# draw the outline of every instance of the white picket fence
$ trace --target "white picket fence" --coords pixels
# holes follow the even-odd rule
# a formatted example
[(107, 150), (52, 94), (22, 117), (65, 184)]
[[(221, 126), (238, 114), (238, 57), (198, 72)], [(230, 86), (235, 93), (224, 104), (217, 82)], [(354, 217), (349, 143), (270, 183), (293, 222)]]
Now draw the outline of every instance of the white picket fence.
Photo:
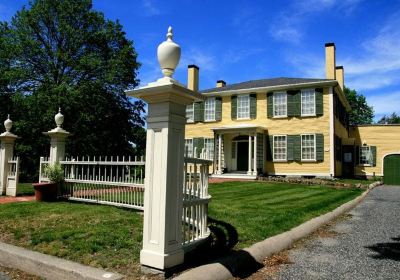
[[(63, 195), (70, 200), (79, 201), (90, 203), (103, 204), (136, 209), (143, 210), (144, 200), (144, 172), (145, 162), (143, 157), (96, 157), (73, 157), (60, 161), (60, 163), (64, 170), (65, 185), (63, 189)], [(40, 162), (39, 182), (44, 182), (48, 181), (43, 171), (45, 165), (50, 163), (48, 158), (41, 157)]]
[(183, 198), (183, 245), (186, 247), (190, 247), (198, 241), (203, 240), (208, 237), (210, 233), (207, 226), (208, 206), (211, 197), (208, 193), (208, 179), (209, 167), (213, 162), (210, 160), (198, 158), (191, 158), (185, 157), (184, 162), (184, 175)]
[(12, 196), (16, 196), (17, 194), (18, 189), (19, 173), (19, 166), (20, 162), (19, 157), (13, 157), (8, 160), (8, 166), (9, 166), (7, 174), (7, 176), (6, 195)]
[[(144, 210), (144, 175), (145, 162), (143, 157), (139, 158), (121, 157), (100, 157), (96, 158), (84, 157), (74, 157), (59, 161), (64, 170), (65, 185), (62, 192), (63, 196), (73, 201), (109, 205), (140, 210)], [(209, 236), (209, 231), (207, 226), (208, 204), (211, 198), (208, 192), (208, 181), (209, 167), (213, 161), (206, 159), (209, 154), (204, 148), (200, 156), (204, 158), (195, 158), (185, 157), (184, 162), (183, 207), (182, 225), (183, 244), (188, 251), (196, 242), (203, 240)], [(49, 158), (41, 157), (40, 159), (39, 182), (49, 182), (44, 173), (44, 169), (46, 165), (50, 164)]]

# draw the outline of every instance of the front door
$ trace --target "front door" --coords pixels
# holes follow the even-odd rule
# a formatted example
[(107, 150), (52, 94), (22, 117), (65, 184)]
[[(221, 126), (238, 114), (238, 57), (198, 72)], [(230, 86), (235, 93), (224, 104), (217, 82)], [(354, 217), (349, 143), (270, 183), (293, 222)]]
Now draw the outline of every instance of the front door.
[(343, 154), (342, 159), (342, 176), (345, 178), (350, 178), (354, 177), (354, 166), (355, 161), (354, 156), (354, 146), (350, 145), (345, 145), (343, 146), (342, 147)]
[(249, 146), (248, 142), (237, 142), (237, 170), (240, 171), (247, 171), (248, 169), (248, 152)]

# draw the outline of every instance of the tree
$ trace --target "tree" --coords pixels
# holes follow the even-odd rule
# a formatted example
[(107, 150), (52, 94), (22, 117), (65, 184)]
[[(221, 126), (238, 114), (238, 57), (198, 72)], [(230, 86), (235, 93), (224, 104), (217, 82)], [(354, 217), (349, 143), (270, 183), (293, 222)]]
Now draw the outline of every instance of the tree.
[(361, 94), (356, 91), (356, 90), (345, 87), (344, 89), (344, 93), (352, 109), (349, 115), (349, 124), (352, 125), (370, 124), (373, 123), (374, 113), (373, 107), (368, 105), (365, 97)]
[(394, 112), (389, 116), (384, 115), (378, 122), (380, 124), (400, 124), (400, 116)]
[(32, 177), (37, 170), (39, 157), (48, 153), (49, 140), (41, 133), (54, 127), (54, 116), (60, 106), (65, 117), (65, 129), (74, 133), (67, 143), (67, 152), (71, 155), (125, 155), (133, 152), (132, 142), (137, 144), (137, 150), (143, 150), (144, 102), (134, 101), (124, 94), (124, 90), (134, 88), (138, 83), (136, 76), (138, 67), (137, 56), (132, 42), (127, 39), (120, 23), (105, 19), (103, 14), (93, 10), (91, 0), (32, 0), (27, 8), (22, 8), (12, 19), (10, 23), (1, 23), (0, 28), (0, 75), (6, 82), (0, 80), (0, 103), (3, 99), (8, 105), (0, 108), (0, 116), (3, 120), (8, 112), (12, 114), (12, 119), (16, 121), (14, 131), (22, 137), (17, 143), (16, 152), (22, 156), (22, 162), (28, 173), (28, 177)]

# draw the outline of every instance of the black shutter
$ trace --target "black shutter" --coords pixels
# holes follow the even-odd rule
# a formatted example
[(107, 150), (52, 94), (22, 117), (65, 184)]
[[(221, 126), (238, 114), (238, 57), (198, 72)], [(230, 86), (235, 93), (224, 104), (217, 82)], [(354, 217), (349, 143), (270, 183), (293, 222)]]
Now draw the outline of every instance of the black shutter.
[(272, 92), (268, 92), (267, 95), (267, 116), (268, 118), (272, 118), (273, 116), (273, 94)]
[(289, 117), (300, 116), (301, 114), (301, 92), (298, 90), (290, 90), (292, 91), (287, 91), (287, 114)]
[(370, 151), (372, 155), (372, 160), (371, 164), (374, 168), (376, 165), (377, 149), (377, 147), (375, 146), (370, 146)]
[(316, 160), (319, 161), (323, 161), (324, 159), (324, 135), (322, 134), (316, 134)]
[(220, 97), (216, 97), (215, 100), (215, 120), (217, 121), (221, 121), (222, 119), (222, 98)]
[(257, 114), (256, 112), (257, 110), (257, 96), (254, 92), (254, 94), (250, 94), (249, 99), (250, 97), (250, 117), (251, 119), (255, 119)]
[(301, 136), (299, 135), (292, 135), (293, 139), (293, 157), (295, 161), (301, 161)]
[(295, 139), (294, 135), (287, 135), (287, 160), (289, 161), (293, 161), (294, 159), (294, 145)]
[(237, 96), (231, 96), (231, 118), (235, 120), (236, 118), (237, 120)]
[(355, 153), (356, 157), (355, 162), (358, 166), (360, 163), (360, 148), (359, 146), (355, 146)]
[(315, 104), (316, 108), (315, 111), (317, 116), (322, 116), (323, 114), (324, 109), (323, 102), (323, 88), (316, 88), (315, 91)]
[[(202, 137), (198, 138), (193, 138), (193, 151), (194, 157), (199, 157), (201, 153), (203, 148), (204, 148), (204, 138)], [(196, 150), (196, 154), (194, 153), (195, 149), (196, 148), (197, 148)]]
[(266, 157), (267, 161), (272, 161), (273, 159), (273, 153), (272, 155), (273, 149), (273, 136), (270, 136), (266, 137)]
[(203, 122), (204, 120), (204, 102), (195, 102), (194, 105), (194, 122)]

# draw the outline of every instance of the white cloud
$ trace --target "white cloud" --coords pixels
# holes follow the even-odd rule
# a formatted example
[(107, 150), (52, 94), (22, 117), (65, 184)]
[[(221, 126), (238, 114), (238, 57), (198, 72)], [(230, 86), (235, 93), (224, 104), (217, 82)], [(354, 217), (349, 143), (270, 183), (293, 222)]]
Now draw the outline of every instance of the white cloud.
[(161, 13), (161, 11), (154, 2), (154, 0), (142, 0), (142, 5), (144, 9), (145, 14), (148, 16), (153, 16), (160, 15)]
[(292, 3), (285, 11), (280, 14), (273, 20), (269, 30), (270, 35), (277, 40), (293, 43), (299, 43), (303, 37), (305, 26), (310, 15), (316, 12), (319, 12), (331, 9), (335, 9), (345, 14), (350, 14), (359, 4), (363, 0), (299, 0)]
[(390, 114), (393, 112), (400, 112), (400, 106), (399, 108), (400, 100), (400, 91), (398, 92), (386, 93), (382, 94), (382, 93), (374, 95), (367, 96), (367, 100), (369, 104), (373, 105), (375, 113), (376, 115)]

